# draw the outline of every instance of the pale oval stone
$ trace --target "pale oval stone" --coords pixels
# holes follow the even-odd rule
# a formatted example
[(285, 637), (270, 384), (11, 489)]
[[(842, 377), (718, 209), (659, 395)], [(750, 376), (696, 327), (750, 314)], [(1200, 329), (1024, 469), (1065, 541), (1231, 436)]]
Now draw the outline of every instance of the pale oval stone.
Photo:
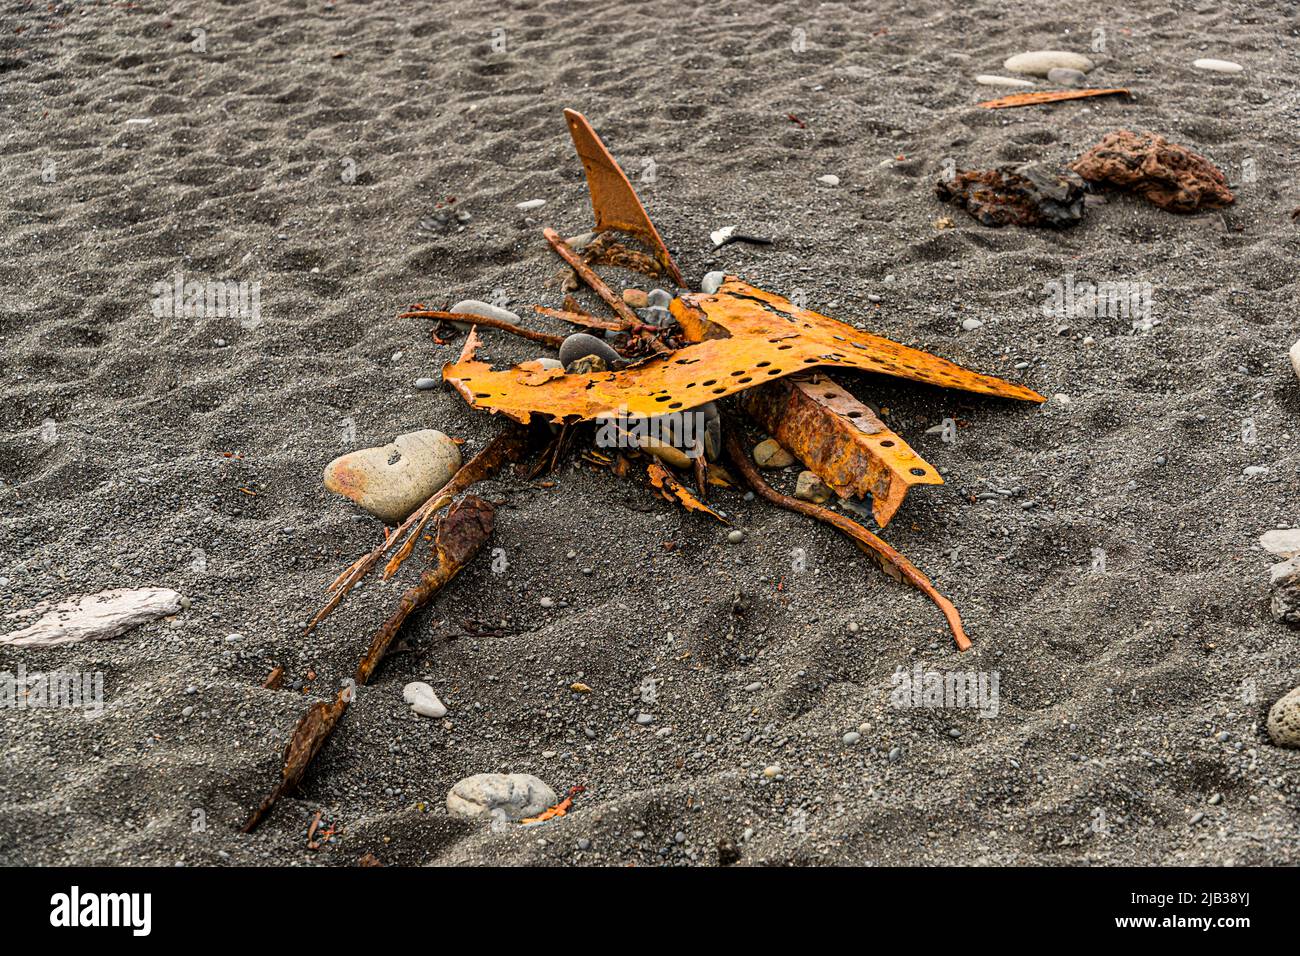
[(1259, 538), (1259, 542), (1264, 549), (1272, 554), (1285, 558), (1290, 558), (1300, 553), (1300, 529), (1275, 529), (1266, 532)]
[[(468, 299), (456, 303), (447, 311), (469, 314), (499, 320), (516, 326), (520, 324), (520, 317), (515, 313), (506, 309), (478, 300)], [(468, 331), (471, 327), (470, 323), (452, 322), (454, 326), (462, 331)]]
[(405, 685), (403, 689), (403, 699), (412, 706), (412, 710), (419, 715), (437, 719), (444, 717), (447, 713), (447, 708), (440, 700), (430, 685), (424, 682), (412, 682)]
[(759, 467), (773, 469), (786, 467), (793, 464), (795, 460), (792, 454), (783, 447), (774, 439), (769, 438), (755, 446), (752, 453), (754, 460)]
[(1298, 377), (1300, 377), (1300, 341), (1298, 341), (1289, 349), (1289, 356), (1293, 369)]
[(487, 822), (497, 815), (493, 811), (499, 811), (506, 819), (514, 821), (537, 815), (558, 802), (555, 792), (537, 777), (527, 774), (484, 773), (471, 776), (457, 782), (447, 796), (446, 805), (451, 815), (462, 819)]
[(1093, 61), (1083, 55), (1066, 51), (1051, 51), (1046, 50), (1021, 53), (1007, 59), (1003, 65), (1006, 70), (1018, 73), (1046, 77), (1052, 68), (1065, 68), (1074, 69), (1086, 73), (1094, 68)]
[(398, 436), (390, 445), (359, 450), (336, 458), (324, 469), (324, 484), (329, 491), (350, 498), (366, 511), (391, 526), (397, 525), (447, 483), (461, 466), (461, 454), (458, 446), (446, 435), (436, 430), (427, 429)]
[(988, 74), (975, 75), (975, 82), (981, 85), (1004, 88), (1031, 88), (1035, 85), (1032, 81), (1021, 79)]
[(522, 211), (531, 211), (542, 207), (548, 202), (544, 199), (534, 199), (517, 203), (516, 208)]
[(706, 274), (701, 283), (701, 291), (710, 295), (716, 293), (726, 279), (726, 273), (721, 271), (714, 271)]
[(1300, 747), (1300, 686), (1290, 691), (1276, 702), (1269, 711), (1267, 726), (1270, 738), (1276, 745), (1286, 747)]
[(1193, 66), (1199, 69), (1222, 73), (1238, 73), (1243, 71), (1244, 67), (1236, 62), (1211, 58), (1202, 58), (1194, 61)]

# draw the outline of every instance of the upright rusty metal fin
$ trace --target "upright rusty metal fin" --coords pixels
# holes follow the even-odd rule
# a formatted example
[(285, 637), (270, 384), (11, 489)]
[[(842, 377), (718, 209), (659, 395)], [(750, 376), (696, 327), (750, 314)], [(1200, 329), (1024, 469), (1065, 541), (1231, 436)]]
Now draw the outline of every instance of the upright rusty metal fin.
[(640, 238), (654, 250), (655, 258), (668, 277), (679, 287), (685, 287), (686, 283), (626, 176), (584, 116), (567, 108), (564, 113), (573, 142), (586, 173), (597, 231), (616, 229)]

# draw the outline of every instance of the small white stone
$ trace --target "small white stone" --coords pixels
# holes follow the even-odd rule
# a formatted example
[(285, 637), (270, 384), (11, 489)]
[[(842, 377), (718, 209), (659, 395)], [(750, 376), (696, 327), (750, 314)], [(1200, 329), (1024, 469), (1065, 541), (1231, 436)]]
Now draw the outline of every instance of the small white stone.
[(710, 237), (715, 247), (720, 247), (729, 239), (736, 229), (734, 225), (721, 227), (711, 232)]
[(1060, 405), (1071, 405), (1071, 399), (1069, 395), (1064, 393), (1057, 393), (1052, 396)]
[(411, 705), (413, 711), (418, 715), (438, 719), (447, 715), (447, 708), (440, 700), (430, 685), (423, 682), (410, 682), (403, 689), (403, 699)]
[(984, 321), (974, 318), (967, 318), (962, 321), (961, 326), (964, 331), (973, 331), (980, 328), (984, 325)]
[(1244, 68), (1240, 64), (1230, 61), (1211, 58), (1202, 58), (1194, 61), (1193, 66), (1199, 69), (1221, 73), (1237, 73), (1242, 72)]
[(1269, 473), (1269, 469), (1265, 466), (1253, 465), (1252, 466), (1248, 466), (1243, 469), (1243, 474), (1248, 477), (1261, 476)]
[(1293, 369), (1298, 377), (1300, 377), (1300, 341), (1298, 341), (1289, 349), (1289, 356)]
[(516, 204), (516, 208), (522, 211), (529, 211), (543, 207), (547, 201), (543, 199), (535, 199), (522, 202)]
[(1093, 61), (1083, 55), (1066, 51), (1032, 51), (1010, 57), (1003, 63), (1004, 69), (1013, 72), (1046, 77), (1050, 70), (1056, 68), (1074, 69), (1086, 73), (1094, 68)]
[(838, 176), (832, 174), (829, 174), (818, 177), (817, 181), (828, 186), (837, 186), (840, 184), (840, 180)]
[(725, 272), (717, 271), (706, 273), (701, 283), (701, 291), (706, 294), (715, 294), (725, 280), (726, 276)]
[(1031, 88), (1035, 85), (1032, 81), (1021, 79), (988, 74), (975, 75), (975, 82), (981, 85), (1003, 88)]

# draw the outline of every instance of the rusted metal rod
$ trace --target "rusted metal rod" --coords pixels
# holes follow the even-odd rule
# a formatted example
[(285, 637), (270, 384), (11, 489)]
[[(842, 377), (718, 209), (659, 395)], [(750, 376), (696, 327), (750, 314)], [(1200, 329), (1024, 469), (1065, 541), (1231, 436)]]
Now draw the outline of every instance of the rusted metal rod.
[(545, 228), (543, 234), (552, 247), (577, 273), (581, 279), (601, 297), (629, 327), (640, 324), (639, 320), (629, 306), (616, 294), (609, 287), (553, 229)]
[(959, 614), (951, 602), (937, 591), (927, 577), (897, 550), (856, 522), (823, 507), (784, 495), (767, 484), (738, 441), (734, 429), (727, 427), (725, 443), (729, 458), (757, 494), (782, 508), (800, 513), (832, 526), (854, 540), (860, 547), (873, 553), (886, 565), (895, 569), (906, 580), (925, 594), (943, 613), (952, 631), (958, 649), (964, 651), (972, 645), (964, 631)]
[(496, 329), (536, 342), (556, 348), (563, 342), (563, 337), (526, 328), (500, 320), (472, 314), (451, 312), (436, 310), (415, 310), (399, 314), (398, 318), (428, 318), (451, 322), (459, 322)]

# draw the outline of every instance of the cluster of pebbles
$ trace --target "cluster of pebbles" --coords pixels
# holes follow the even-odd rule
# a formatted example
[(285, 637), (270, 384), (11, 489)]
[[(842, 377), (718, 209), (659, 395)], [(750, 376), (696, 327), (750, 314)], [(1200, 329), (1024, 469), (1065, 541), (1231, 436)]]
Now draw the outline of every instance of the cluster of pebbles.
[[(1033, 88), (1036, 83), (1023, 77), (1030, 76), (1042, 78), (1055, 87), (1079, 88), (1087, 84), (1087, 76), (1095, 67), (1094, 61), (1087, 56), (1075, 52), (1054, 50), (1040, 50), (1016, 54), (1004, 60), (1003, 69), (1019, 76), (1006, 76), (994, 74), (980, 74), (975, 76), (975, 82), (982, 85), (1005, 88)], [(1212, 58), (1204, 58), (1193, 61), (1192, 68), (1224, 74), (1242, 73), (1244, 67), (1232, 61)]]

